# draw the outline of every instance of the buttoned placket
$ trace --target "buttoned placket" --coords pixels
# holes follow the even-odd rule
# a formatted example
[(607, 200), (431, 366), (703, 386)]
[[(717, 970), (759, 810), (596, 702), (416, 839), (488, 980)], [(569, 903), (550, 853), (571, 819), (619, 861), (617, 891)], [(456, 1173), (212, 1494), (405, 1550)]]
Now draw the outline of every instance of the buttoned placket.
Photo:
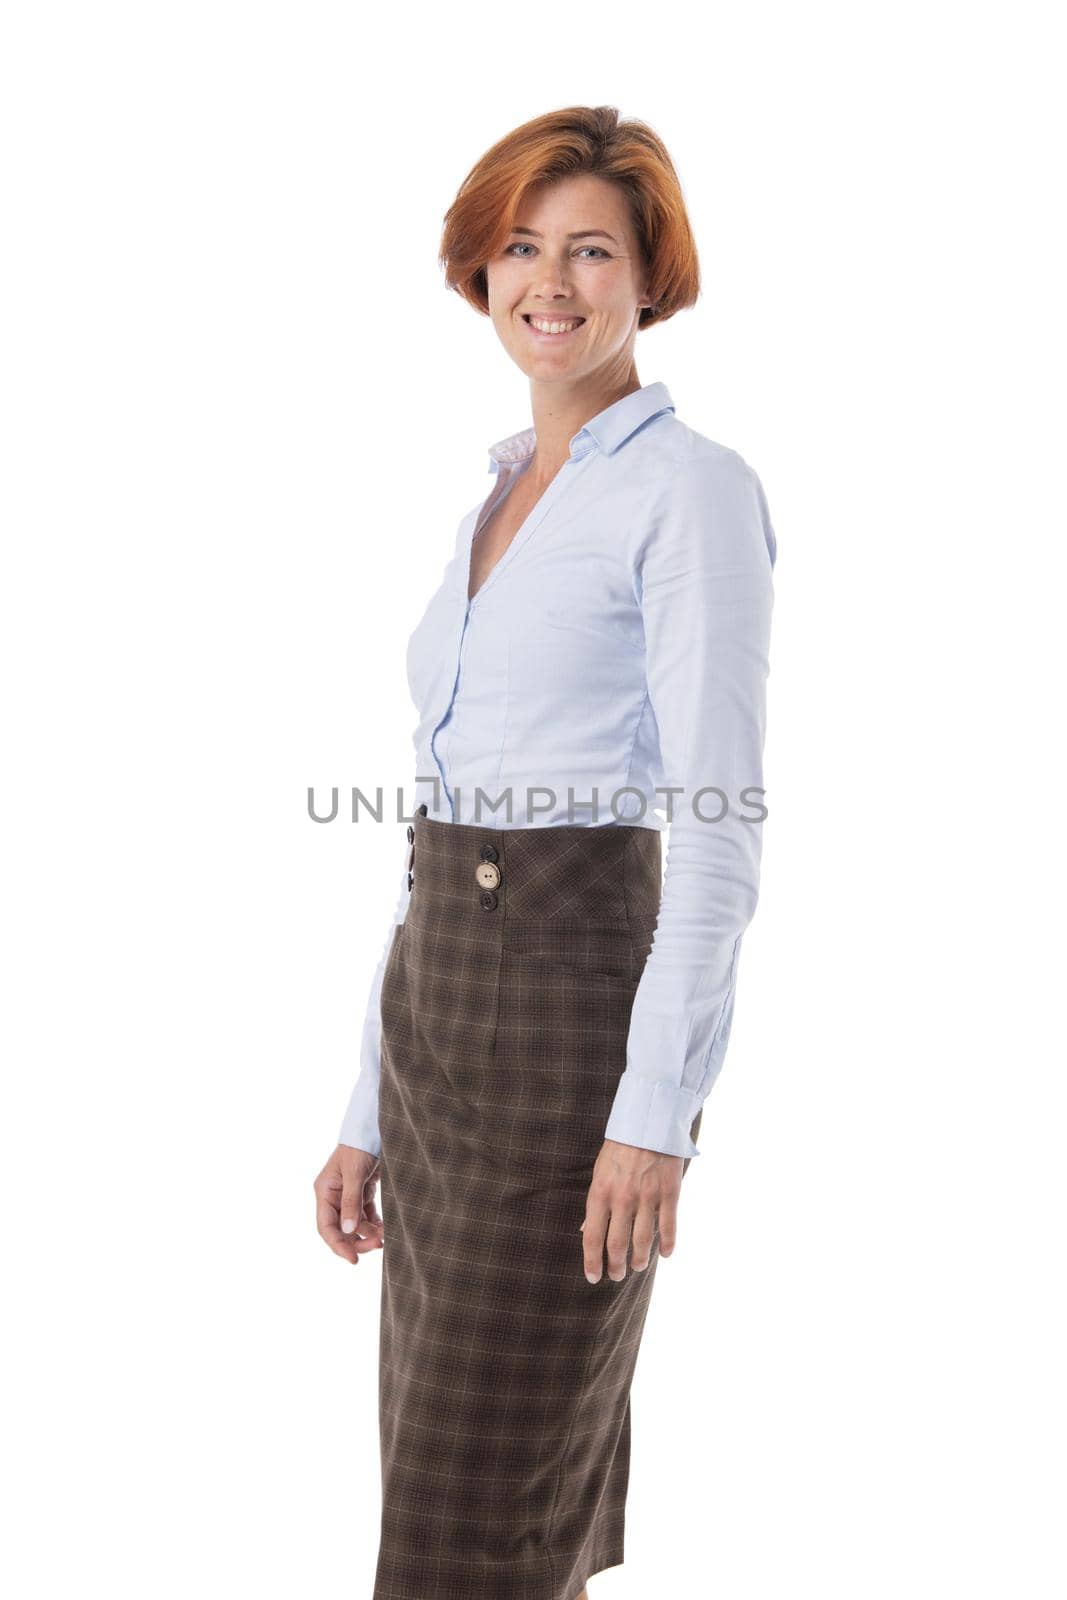
[[(576, 480), (577, 469), (596, 448), (596, 442), (583, 429), (570, 440), (570, 454), (513, 537), (510, 543), (472, 599), (468, 598), (470, 583), (470, 566), (474, 542), (505, 492), (498, 481), (476, 518), (459, 564), (463, 585), (461, 593), (464, 609), (457, 647), (456, 667), (448, 700), (430, 735), (429, 746), (440, 775), (444, 794), (448, 800), (451, 816), (455, 821), (455, 801), (446, 777), (444, 753), (438, 750), (437, 740), (452, 711), (461, 680), (465, 648), (474, 615), (483, 597), (542, 524), (560, 498)], [(533, 430), (527, 430), (508, 446), (498, 446), (492, 461), (493, 469), (499, 471), (502, 466), (513, 472), (527, 460), (533, 447)]]
[(502, 881), (502, 874), (498, 865), (499, 853), (495, 846), (487, 841), (482, 844), (479, 850), (479, 863), (475, 870), (475, 879), (481, 890), (479, 901), (483, 911), (490, 912), (498, 908), (499, 898), (495, 891), (499, 888)]
[[(415, 832), (413, 826), (409, 824), (406, 831), (407, 840), (409, 844), (409, 854), (407, 864), (407, 887), (409, 894), (413, 891), (414, 877), (413, 872), (415, 857)], [(417, 814), (425, 817), (428, 813), (428, 806), (424, 803), (417, 808)]]

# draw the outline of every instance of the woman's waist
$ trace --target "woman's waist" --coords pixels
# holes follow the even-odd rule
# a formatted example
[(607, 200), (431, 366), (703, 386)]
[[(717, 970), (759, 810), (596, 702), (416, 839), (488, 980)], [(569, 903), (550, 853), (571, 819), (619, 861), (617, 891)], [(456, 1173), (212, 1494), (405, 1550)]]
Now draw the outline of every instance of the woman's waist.
[(426, 803), (430, 815), (457, 823), (502, 828), (561, 826), (601, 827), (613, 824), (634, 824), (659, 831), (667, 825), (661, 813), (669, 814), (669, 798), (659, 757), (630, 727), (625, 741), (603, 728), (593, 716), (580, 741), (569, 737), (547, 715), (538, 736), (502, 745), (490, 730), (472, 726), (468, 716), (460, 734), (450, 715), (432, 737), (416, 743), (415, 803)]
[(618, 929), (633, 921), (643, 923), (657, 915), (662, 883), (660, 831), (656, 828), (616, 822), (593, 826), (575, 824), (511, 827), (459, 822), (433, 817), (421, 806), (414, 819), (411, 865), (412, 884), (407, 916), (437, 919), (449, 913), (490, 932), (497, 922), (540, 924), (583, 924), (588, 932), (599, 926)]

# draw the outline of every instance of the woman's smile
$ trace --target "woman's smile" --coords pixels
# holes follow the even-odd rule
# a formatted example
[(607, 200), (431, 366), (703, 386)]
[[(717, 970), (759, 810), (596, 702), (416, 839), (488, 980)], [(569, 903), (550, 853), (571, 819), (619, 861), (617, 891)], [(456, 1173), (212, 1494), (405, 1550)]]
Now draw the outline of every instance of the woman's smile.
[(585, 319), (577, 317), (567, 318), (560, 316), (541, 316), (537, 314), (524, 314), (523, 319), (535, 342), (564, 342), (578, 332), (585, 323)]

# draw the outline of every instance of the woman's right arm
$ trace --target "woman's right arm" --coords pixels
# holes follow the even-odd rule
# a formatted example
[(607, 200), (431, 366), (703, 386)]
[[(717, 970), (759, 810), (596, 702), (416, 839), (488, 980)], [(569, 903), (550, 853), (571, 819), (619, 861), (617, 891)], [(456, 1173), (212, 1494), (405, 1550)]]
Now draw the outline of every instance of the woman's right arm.
[(379, 1159), (381, 1142), (378, 1126), (378, 1099), (381, 1029), (380, 1003), (383, 979), (396, 930), (405, 919), (409, 897), (407, 859), (411, 847), (405, 843), (405, 856), (400, 893), (384, 950), (373, 978), (361, 1044), (361, 1068), (344, 1117), (337, 1145), (314, 1181), (317, 1230), (334, 1253), (357, 1265), (361, 1255), (384, 1246), (383, 1224), (375, 1199), (380, 1173)]
[(378, 1124), (378, 1100), (381, 1029), (380, 999), (383, 978), (397, 927), (404, 922), (410, 897), (407, 862), (411, 847), (405, 839), (403, 868), (399, 896), (381, 957), (373, 977), (361, 1041), (360, 1070), (345, 1113), (338, 1140), (339, 1144), (363, 1150), (376, 1157), (380, 1154), (381, 1142)]
[[(396, 928), (405, 921), (410, 894), (407, 882), (410, 844), (405, 838), (403, 867), (398, 901), (382, 955), (372, 982), (361, 1043), (360, 1070), (342, 1123), (338, 1144), (362, 1150), (377, 1158), (381, 1144), (378, 1122), (378, 1099), (381, 1029), (380, 1001), (382, 984)], [(442, 640), (454, 631), (457, 608), (454, 585), (462, 585), (465, 593), (469, 564), (469, 534), (485, 498), (462, 517), (457, 529), (453, 551), (438, 585), (408, 641), (406, 663), (412, 700), (420, 714), (424, 709), (423, 688), (441, 668)], [(418, 731), (414, 739), (418, 749)]]

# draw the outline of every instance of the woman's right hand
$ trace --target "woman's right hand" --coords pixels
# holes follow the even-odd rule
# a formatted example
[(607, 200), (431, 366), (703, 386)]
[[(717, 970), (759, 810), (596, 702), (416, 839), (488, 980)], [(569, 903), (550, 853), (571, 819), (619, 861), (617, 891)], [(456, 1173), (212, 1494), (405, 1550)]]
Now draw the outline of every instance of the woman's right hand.
[(380, 1174), (380, 1160), (366, 1151), (339, 1144), (315, 1180), (317, 1229), (320, 1235), (335, 1253), (356, 1265), (363, 1253), (384, 1247), (383, 1223), (376, 1206), (375, 1196)]

